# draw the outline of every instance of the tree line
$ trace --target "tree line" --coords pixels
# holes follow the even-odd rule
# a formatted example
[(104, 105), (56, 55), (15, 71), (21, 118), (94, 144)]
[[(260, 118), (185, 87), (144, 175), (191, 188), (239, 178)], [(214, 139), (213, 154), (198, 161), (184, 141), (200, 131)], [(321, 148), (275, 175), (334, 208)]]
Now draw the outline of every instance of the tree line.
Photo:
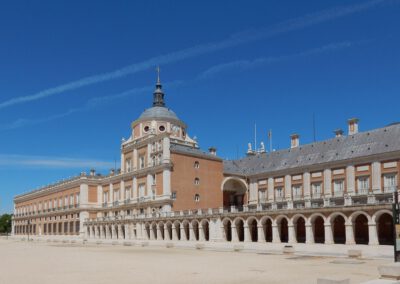
[(12, 223), (11, 221), (12, 215), (8, 214), (4, 214), (0, 216), (0, 234), (10, 233), (11, 231), (11, 227)]

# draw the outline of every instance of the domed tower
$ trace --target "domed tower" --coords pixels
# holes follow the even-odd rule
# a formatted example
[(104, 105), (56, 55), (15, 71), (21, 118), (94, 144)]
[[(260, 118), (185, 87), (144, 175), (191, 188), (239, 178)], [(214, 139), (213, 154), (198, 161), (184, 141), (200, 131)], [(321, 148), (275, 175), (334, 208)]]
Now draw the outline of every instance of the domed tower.
[(168, 108), (167, 107), (165, 101), (165, 95), (162, 89), (162, 85), (160, 81), (159, 72), (158, 75), (154, 93), (153, 94), (153, 101), (152, 106), (144, 111), (137, 120), (132, 123), (132, 137), (128, 140), (134, 140), (143, 139), (157, 135), (167, 135), (177, 143), (181, 143), (188, 146), (198, 147), (196, 141), (190, 138), (186, 133), (187, 126), (183, 121), (179, 119), (175, 112)]

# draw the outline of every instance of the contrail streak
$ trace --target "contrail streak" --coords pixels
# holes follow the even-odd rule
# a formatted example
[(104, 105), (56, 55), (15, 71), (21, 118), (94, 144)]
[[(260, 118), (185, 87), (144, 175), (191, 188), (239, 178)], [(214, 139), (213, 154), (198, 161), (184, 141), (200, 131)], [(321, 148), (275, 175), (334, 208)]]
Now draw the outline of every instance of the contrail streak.
[(136, 63), (111, 72), (95, 75), (55, 87), (44, 90), (32, 95), (24, 96), (11, 99), (0, 103), (0, 109), (41, 99), (73, 90), (122, 77), (142, 71), (146, 70), (159, 64), (163, 65), (179, 61), (236, 46), (258, 40), (270, 38), (276, 35), (305, 28), (317, 24), (358, 12), (372, 8), (388, 0), (373, 0), (361, 4), (337, 7), (321, 11), (283, 22), (265, 29), (237, 34), (234, 35), (222, 41), (200, 45), (159, 56), (151, 58), (142, 62)]

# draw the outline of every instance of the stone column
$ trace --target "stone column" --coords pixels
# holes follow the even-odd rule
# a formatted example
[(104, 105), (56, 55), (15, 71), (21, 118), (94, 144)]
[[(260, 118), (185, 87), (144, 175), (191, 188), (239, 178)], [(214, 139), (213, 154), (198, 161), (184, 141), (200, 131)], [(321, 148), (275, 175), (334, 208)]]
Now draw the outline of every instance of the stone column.
[[(159, 224), (156, 225), (157, 227), (156, 226), (157, 230), (157, 239), (158, 241), (162, 241), (163, 240), (161, 228), (160, 228)], [(165, 238), (165, 235), (164, 236)]]
[(351, 196), (355, 194), (355, 167), (352, 165), (350, 165), (346, 167), (346, 180), (347, 194), (351, 195)]
[(369, 241), (368, 245), (379, 245), (379, 243), (377, 231), (377, 227), (375, 222), (368, 222), (368, 225)]
[(178, 241), (178, 238), (176, 226), (173, 224), (172, 225), (172, 240), (174, 241)]
[(105, 238), (104, 233), (104, 229), (103, 225), (101, 225), (99, 226), (100, 232), (100, 239), (104, 239)]
[(202, 224), (200, 222), (199, 224), (199, 241), (203, 242), (204, 240), (205, 242), (205, 236)]
[(281, 239), (280, 238), (278, 225), (274, 222), (272, 225), (272, 242), (275, 243), (281, 243)]
[(138, 168), (138, 152), (136, 148), (133, 151), (133, 170), (137, 170)]
[(147, 157), (146, 155), (147, 165), (145, 166), (150, 167), (152, 166), (151, 155), (151, 144), (148, 144), (147, 147)]
[(311, 187), (310, 180), (310, 174), (309, 172), (305, 172), (303, 175), (303, 190), (304, 196), (305, 198), (309, 198), (311, 194), (310, 193), (310, 185)]
[(130, 238), (131, 240), (131, 233), (130, 226), (131, 225), (127, 224), (122, 225), (124, 226), (125, 235), (125, 239), (129, 240)]
[(260, 243), (264, 243), (266, 242), (264, 230), (262, 225), (258, 225), (257, 228), (258, 242)]
[(346, 244), (350, 245), (355, 244), (353, 229), (353, 226), (351, 222), (349, 221), (348, 220), (345, 224), (346, 236)]
[(170, 237), (169, 235), (168, 228), (167, 224), (164, 224), (164, 240), (169, 241), (170, 241)]
[(287, 200), (292, 200), (292, 196), (291, 179), (291, 175), (286, 175), (285, 178), (285, 186), (284, 184), (285, 190), (285, 196)]
[(163, 159), (162, 163), (167, 164), (170, 162), (170, 138), (168, 137), (164, 137), (163, 140)]
[(305, 225), (306, 231), (306, 244), (313, 244), (315, 243), (313, 231), (312, 224), (307, 222)]
[(291, 221), (289, 221), (288, 224), (288, 243), (297, 243), (296, 234), (293, 222)]
[(153, 182), (152, 176), (151, 174), (147, 174), (147, 180), (146, 182), (147, 194), (144, 196), (151, 197), (153, 196), (152, 190), (152, 186)]
[(237, 232), (236, 227), (237, 226), (233, 225), (232, 224), (231, 229), (232, 242), (238, 242), (239, 240)]
[(269, 179), (268, 177), (268, 200), (269, 202), (273, 202), (275, 200), (274, 195), (274, 180), (271, 176)]
[(138, 191), (137, 178), (135, 177), (133, 177), (132, 187), (133, 195), (132, 193), (132, 198), (135, 199), (139, 196), (138, 195), (137, 189)]
[(112, 239), (117, 239), (117, 233), (115, 229), (115, 225), (113, 224), (111, 227), (112, 235)]
[(196, 241), (196, 238), (194, 233), (194, 229), (192, 223), (190, 223), (189, 226), (189, 240), (192, 241)]
[(155, 236), (154, 231), (152, 226), (150, 226), (150, 240), (155, 240)]
[(100, 230), (99, 226), (95, 226), (95, 237), (96, 239), (100, 239)]
[(114, 200), (115, 202), (114, 197), (114, 192), (113, 185), (114, 184), (110, 183), (109, 188), (109, 195), (110, 195), (109, 197), (111, 205), (112, 207)]
[(123, 200), (121, 201), (125, 200), (125, 184), (123, 180), (121, 180), (120, 183), (120, 200)]
[(333, 236), (331, 224), (330, 222), (325, 222), (324, 224), (325, 240), (325, 244), (333, 244)]
[(120, 165), (121, 173), (124, 173), (125, 171), (125, 156), (123, 152), (121, 152), (121, 161)]
[(331, 189), (332, 181), (332, 173), (331, 169), (325, 169), (323, 173), (324, 179), (323, 193), (325, 197), (331, 197), (332, 195), (332, 187)]
[(129, 239), (131, 240), (135, 239), (134, 230), (134, 225), (132, 224), (128, 224), (129, 234)]
[(243, 227), (244, 227), (244, 242), (250, 242), (252, 241), (250, 231), (248, 224), (245, 223)]
[(184, 228), (183, 224), (181, 224), (180, 229), (181, 241), (184, 240), (182, 241), (187, 241), (187, 237), (185, 231), (185, 226)]
[(373, 162), (372, 165), (372, 190), (374, 193), (378, 193), (382, 192), (381, 179), (381, 163), (379, 162)]
[(170, 169), (164, 169), (163, 172), (163, 195), (166, 196), (170, 196), (171, 194), (171, 174)]
[(118, 231), (118, 239), (120, 240), (124, 239), (124, 237), (122, 229), (122, 225), (120, 224), (119, 223), (117, 227)]
[(110, 229), (109, 225), (107, 225), (105, 226), (106, 234), (106, 239), (111, 239), (110, 230)]

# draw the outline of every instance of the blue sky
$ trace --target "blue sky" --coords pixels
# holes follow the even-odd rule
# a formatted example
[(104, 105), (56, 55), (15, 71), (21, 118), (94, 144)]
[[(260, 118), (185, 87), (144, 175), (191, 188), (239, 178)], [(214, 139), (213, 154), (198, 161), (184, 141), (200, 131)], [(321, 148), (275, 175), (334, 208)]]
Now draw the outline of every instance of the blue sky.
[(0, 213), (12, 210), (13, 195), (89, 170), (93, 166), (105, 174), (118, 158), (121, 138), (130, 136), (130, 125), (151, 102), (155, 78), (155, 66), (160, 65), (167, 103), (189, 126), (189, 135), (197, 136), (201, 147), (217, 146), (220, 157), (233, 158), (244, 155), (248, 142), (254, 141), (254, 123), (257, 125), (258, 141), (266, 141), (268, 129), (273, 131), (273, 148), (279, 149), (289, 147), (289, 134), (300, 133), (301, 144), (313, 142), (313, 113), (315, 117), (317, 141), (330, 138), (336, 128), (346, 128), (346, 119), (360, 117), (360, 130), (380, 127), (399, 120), (400, 22), (400, 0), (346, 1), (280, 1), (10, 1), (2, 3), (0, 15)]

